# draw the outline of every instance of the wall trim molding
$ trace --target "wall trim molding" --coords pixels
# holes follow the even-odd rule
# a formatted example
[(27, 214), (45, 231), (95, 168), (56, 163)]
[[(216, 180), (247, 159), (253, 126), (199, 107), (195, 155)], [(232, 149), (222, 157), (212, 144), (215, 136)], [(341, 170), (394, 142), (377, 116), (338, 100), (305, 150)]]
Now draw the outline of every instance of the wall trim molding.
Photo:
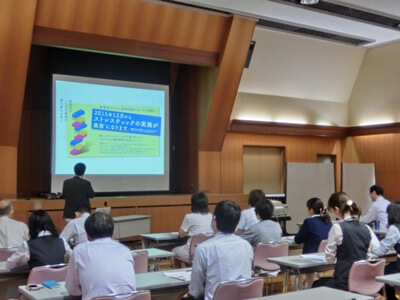
[(327, 126), (304, 124), (277, 123), (273, 122), (252, 121), (236, 120), (232, 120), (230, 128), (227, 132), (240, 133), (254, 133), (274, 135), (284, 135), (307, 136), (312, 136), (336, 138), (344, 138), (352, 136), (372, 135), (377, 134), (400, 133), (400, 123), (382, 124), (377, 125), (359, 126), (343, 127), (345, 126)]

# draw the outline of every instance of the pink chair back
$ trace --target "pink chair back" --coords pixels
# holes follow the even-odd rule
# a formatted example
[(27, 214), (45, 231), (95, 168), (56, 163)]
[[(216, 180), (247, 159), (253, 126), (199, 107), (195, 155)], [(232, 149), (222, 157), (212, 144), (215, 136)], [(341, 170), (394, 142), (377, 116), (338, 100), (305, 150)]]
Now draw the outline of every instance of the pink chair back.
[(51, 280), (60, 281), (66, 281), (67, 267), (68, 266), (65, 266), (57, 268), (49, 266), (45, 266), (41, 267), (36, 267), (31, 270), (27, 281), (27, 284), (38, 284), (42, 282), (43, 281)]
[(140, 251), (138, 252), (133, 254), (134, 266), (135, 274), (144, 273), (148, 272), (148, 252), (146, 251)]
[(6, 261), (17, 249), (18, 248), (0, 248), (0, 261)]
[(280, 269), (280, 265), (273, 263), (267, 261), (268, 258), (286, 256), (288, 256), (289, 250), (289, 244), (284, 242), (282, 243), (278, 243), (274, 244), (268, 243), (261, 243), (257, 245), (255, 249), (254, 260), (254, 267), (267, 271), (275, 271)]
[(373, 261), (358, 261), (353, 264), (350, 270), (348, 281), (348, 285), (349, 291), (369, 296), (375, 295), (384, 285), (384, 283), (378, 282), (375, 279), (376, 276), (380, 276), (384, 275), (385, 259), (380, 259)]
[(144, 291), (138, 291), (134, 294), (130, 296), (123, 298), (117, 298), (110, 296), (101, 297), (97, 297), (90, 300), (116, 300), (114, 299), (123, 300), (151, 300), (151, 295), (150, 291), (146, 290), (142, 290)]
[(321, 253), (325, 252), (325, 249), (327, 244), (327, 240), (325, 239), (326, 240), (321, 240), (321, 241), (318, 248), (318, 252)]
[(263, 278), (259, 277), (258, 278), (242, 279), (237, 281), (222, 283), (218, 286), (214, 294), (214, 300), (238, 300), (254, 298), (262, 297), (263, 293), (263, 286), (264, 282)]
[(193, 261), (194, 257), (195, 250), (197, 245), (213, 237), (214, 237), (215, 234), (211, 233), (201, 233), (193, 236), (192, 235), (190, 246), (190, 250), (189, 255), (190, 259), (190, 263)]

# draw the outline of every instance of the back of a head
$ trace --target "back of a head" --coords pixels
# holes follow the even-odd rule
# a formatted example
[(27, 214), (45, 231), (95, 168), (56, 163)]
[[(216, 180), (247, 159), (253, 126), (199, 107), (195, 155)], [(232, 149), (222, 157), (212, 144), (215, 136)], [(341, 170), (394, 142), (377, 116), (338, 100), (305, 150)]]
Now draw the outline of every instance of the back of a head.
[(314, 215), (320, 215), (321, 219), (326, 223), (328, 224), (330, 221), (330, 217), (326, 210), (322, 201), (322, 200), (316, 197), (309, 199), (306, 204), (308, 209), (312, 209)]
[(93, 240), (99, 238), (112, 237), (114, 229), (114, 222), (111, 216), (107, 214), (100, 212), (95, 212), (88, 217), (85, 222), (85, 230), (88, 236)]
[(382, 195), (384, 194), (384, 190), (381, 186), (375, 185), (374, 185), (370, 187), (370, 193), (374, 192), (378, 195)]
[(206, 194), (202, 192), (198, 192), (200, 193), (196, 193), (191, 196), (191, 211), (194, 213), (206, 214), (209, 212), (208, 203), (208, 199)]
[(227, 233), (233, 233), (235, 230), (240, 218), (241, 211), (239, 206), (234, 202), (230, 200), (225, 200), (218, 202), (215, 208), (214, 214), (216, 221), (217, 228), (220, 232)]
[(85, 213), (90, 213), (90, 208), (86, 205), (79, 205), (78, 207), (77, 205), (75, 212), (78, 212), (82, 214)]
[(338, 207), (341, 215), (342, 215), (343, 217), (346, 212), (350, 213), (350, 215), (359, 217), (361, 214), (361, 210), (353, 200), (351, 200), (347, 194), (343, 192), (336, 192), (331, 195), (328, 201), (328, 208), (335, 209), (333, 208)]
[(1, 200), (0, 203), (0, 216), (6, 216), (10, 215), (13, 210), (13, 208), (12, 204), (10, 200)]
[(74, 169), (75, 175), (79, 176), (83, 176), (85, 172), (86, 168), (85, 164), (83, 163), (77, 163), (74, 167)]
[(259, 201), (265, 197), (264, 192), (260, 189), (255, 189), (251, 191), (250, 191), (249, 195), (248, 202), (251, 207), (255, 207), (258, 201)]
[(255, 213), (259, 215), (262, 220), (266, 220), (271, 219), (272, 215), (273, 215), (274, 207), (271, 201), (265, 198), (259, 201), (258, 201), (255, 207)]
[(37, 210), (32, 212), (29, 218), (28, 225), (29, 230), (30, 238), (33, 239), (37, 237), (41, 231), (47, 231), (51, 232), (51, 234), (55, 236), (59, 236), (58, 232), (51, 218), (46, 211), (42, 210)]
[(388, 206), (387, 210), (388, 214), (388, 223), (389, 225), (398, 224), (400, 225), (400, 202), (398, 201), (394, 202), (393, 202)]

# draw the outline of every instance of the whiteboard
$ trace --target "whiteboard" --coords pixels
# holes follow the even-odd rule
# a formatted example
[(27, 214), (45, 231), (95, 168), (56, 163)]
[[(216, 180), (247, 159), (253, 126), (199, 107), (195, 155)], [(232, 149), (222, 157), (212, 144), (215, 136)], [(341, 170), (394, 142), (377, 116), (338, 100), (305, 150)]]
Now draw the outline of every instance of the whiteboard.
[(286, 182), (286, 201), (288, 205), (289, 214), (292, 220), (287, 223), (287, 231), (294, 234), (298, 232), (298, 227), (295, 223), (301, 223), (308, 217), (307, 213), (306, 204), (307, 200), (314, 197), (320, 198), (326, 206), (330, 195), (335, 192), (335, 188), (334, 163), (287, 163)]
[(361, 207), (362, 212), (363, 216), (368, 210), (372, 202), (369, 195), (369, 188), (375, 184), (375, 165), (372, 163), (367, 163), (363, 164), (359, 163), (342, 163), (342, 191), (349, 195), (350, 198), (356, 202), (359, 207)]

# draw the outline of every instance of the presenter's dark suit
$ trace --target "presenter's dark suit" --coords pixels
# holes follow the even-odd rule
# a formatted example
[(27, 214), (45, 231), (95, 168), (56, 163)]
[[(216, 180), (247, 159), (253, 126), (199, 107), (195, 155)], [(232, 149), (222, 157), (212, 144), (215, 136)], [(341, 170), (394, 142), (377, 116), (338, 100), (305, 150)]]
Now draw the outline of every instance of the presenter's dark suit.
[(75, 218), (75, 212), (80, 206), (85, 205), (90, 209), (91, 209), (89, 198), (94, 198), (95, 194), (90, 182), (78, 176), (74, 176), (73, 178), (65, 180), (63, 184), (63, 189), (62, 193), (65, 200), (65, 204), (63, 217), (71, 219)]

